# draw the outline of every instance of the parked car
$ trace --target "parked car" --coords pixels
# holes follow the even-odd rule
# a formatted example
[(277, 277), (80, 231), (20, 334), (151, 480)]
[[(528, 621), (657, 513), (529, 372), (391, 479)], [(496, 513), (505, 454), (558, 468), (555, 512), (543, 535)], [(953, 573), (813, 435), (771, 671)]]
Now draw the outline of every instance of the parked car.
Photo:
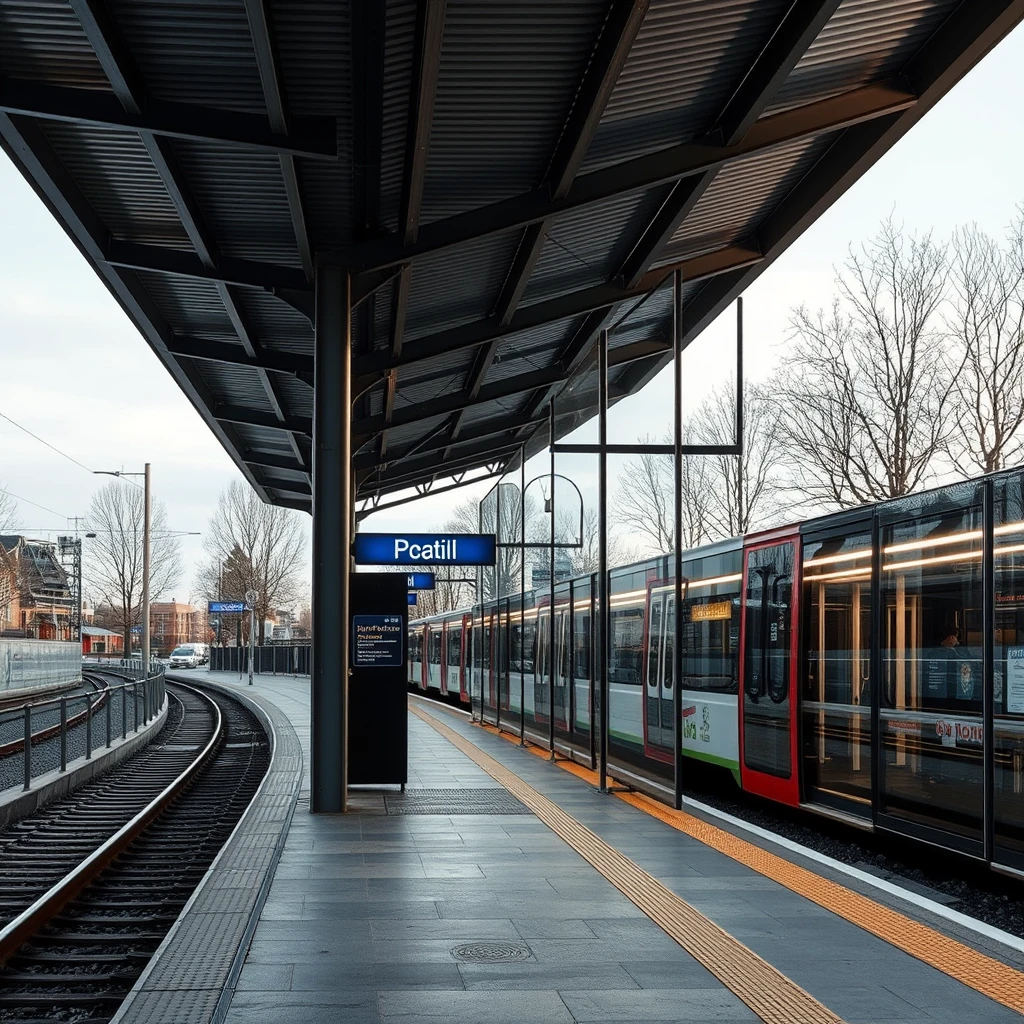
[(181, 645), (172, 651), (170, 657), (170, 668), (197, 668), (201, 663), (201, 655), (197, 650), (195, 645)]

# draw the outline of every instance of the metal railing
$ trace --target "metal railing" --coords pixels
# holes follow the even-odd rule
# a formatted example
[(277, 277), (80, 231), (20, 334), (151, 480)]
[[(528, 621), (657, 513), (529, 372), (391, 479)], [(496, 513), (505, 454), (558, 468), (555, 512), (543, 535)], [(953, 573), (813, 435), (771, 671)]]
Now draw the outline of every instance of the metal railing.
[[(311, 646), (307, 644), (284, 645), (278, 644), (255, 647), (254, 672), (258, 674), (289, 675), (310, 675)], [(244, 675), (248, 670), (249, 652), (247, 648), (230, 647), (222, 648), (212, 647), (210, 651), (210, 659), (209, 668), (214, 671), (237, 672)]]
[[(98, 747), (110, 748), (117, 734), (125, 741), (130, 731), (136, 733), (158, 715), (164, 703), (166, 694), (163, 666), (157, 666), (153, 673), (144, 678), (131, 678), (122, 683), (110, 685), (99, 691), (28, 702), (19, 709), (23, 719), (23, 789), (28, 791), (35, 775), (55, 770), (49, 763), (34, 773), (33, 746), (59, 737), (59, 772), (66, 772), (69, 759), (69, 735), (84, 724), (84, 756), (88, 761)], [(48, 725), (33, 734), (33, 722), (47, 709), (59, 709), (59, 724)], [(106, 710), (99, 743), (95, 743), (95, 719), (100, 716), (101, 708)], [(83, 705), (85, 709), (69, 715), (69, 710)], [(119, 704), (118, 712), (113, 711), (115, 703)]]

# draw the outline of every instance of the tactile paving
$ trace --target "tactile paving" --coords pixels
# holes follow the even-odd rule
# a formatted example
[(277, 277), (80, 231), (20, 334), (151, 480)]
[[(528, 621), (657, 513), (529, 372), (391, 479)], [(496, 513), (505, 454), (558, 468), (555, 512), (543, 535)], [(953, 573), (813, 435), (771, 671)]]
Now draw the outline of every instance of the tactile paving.
[(573, 848), (741, 1000), (767, 1024), (842, 1024), (842, 1019), (791, 980), (603, 840), (522, 779), (446, 725), (412, 705), (409, 710), (430, 725), (524, 803), (561, 838)]
[(384, 798), (388, 815), (505, 815), (532, 814), (531, 810), (505, 789), (408, 789), (403, 793), (386, 793)]

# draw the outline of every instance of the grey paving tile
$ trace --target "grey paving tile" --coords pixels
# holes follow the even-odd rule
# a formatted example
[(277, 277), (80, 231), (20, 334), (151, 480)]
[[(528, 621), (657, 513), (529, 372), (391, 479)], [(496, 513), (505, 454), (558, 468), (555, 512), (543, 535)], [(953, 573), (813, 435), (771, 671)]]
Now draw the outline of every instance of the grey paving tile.
[(371, 922), (373, 938), (378, 941), (430, 939), (449, 939), (453, 942), (478, 939), (517, 939), (521, 936), (510, 919), (478, 919), (444, 919), (411, 921), (407, 920), (376, 920)]
[(538, 962), (551, 964), (561, 963), (567, 966), (590, 963), (619, 963), (625, 954), (635, 958), (649, 958), (660, 960), (681, 955), (680, 947), (670, 938), (651, 925), (652, 932), (647, 938), (631, 940), (628, 947), (618, 940), (593, 939), (531, 939), (529, 944)]
[(618, 990), (602, 990), (586, 992), (562, 992), (562, 998), (578, 1024), (589, 1022), (610, 1022), (671, 1021), (675, 1022), (738, 1021), (759, 1021), (758, 1017), (735, 996), (723, 989), (711, 990), (697, 990), (685, 993), (678, 990), (647, 989), (633, 992)]
[(267, 965), (258, 971), (243, 971), (239, 978), (236, 988), (236, 992), (256, 991), (263, 992), (287, 992), (291, 986), (293, 965), (283, 965)]
[(226, 1019), (230, 1024), (351, 1024), (379, 1021), (379, 1000), (375, 989), (364, 989), (326, 993), (290, 992), (272, 995), (258, 992), (237, 992), (232, 1000)]
[(621, 967), (641, 988), (666, 990), (671, 989), (685, 990), (707, 988), (716, 989), (722, 985), (707, 968), (687, 955), (671, 959), (652, 959), (640, 961), (623, 961)]
[(335, 963), (315, 965), (295, 965), (291, 978), (291, 990), (316, 992), (333, 991), (339, 987), (358, 989), (415, 989), (464, 990), (464, 981), (458, 965), (453, 963), (377, 963), (369, 964)]
[(405, 1024), (422, 1021), (473, 1022), (499, 1024), (574, 1024), (574, 1019), (557, 991), (521, 990), (517, 991), (419, 992), (381, 991), (380, 996), (380, 1015), (384, 1022), (401, 1020)]
[(570, 968), (563, 965), (553, 966), (531, 962), (512, 964), (488, 965), (459, 964), (459, 969), (467, 990), (536, 990), (557, 989), (561, 992), (574, 990), (611, 989), (617, 988), (637, 990), (638, 986), (635, 980), (619, 966), (610, 964), (592, 965), (576, 965)]
[(525, 939), (540, 938), (593, 938), (597, 937), (594, 931), (581, 919), (555, 917), (523, 918), (513, 919), (512, 923), (520, 936)]

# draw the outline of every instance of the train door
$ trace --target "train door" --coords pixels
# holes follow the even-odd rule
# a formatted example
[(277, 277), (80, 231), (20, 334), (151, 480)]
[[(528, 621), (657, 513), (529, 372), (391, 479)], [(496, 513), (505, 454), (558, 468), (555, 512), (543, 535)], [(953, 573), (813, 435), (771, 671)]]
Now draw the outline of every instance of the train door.
[(648, 590), (648, 606), (646, 620), (644, 706), (644, 748), (646, 756), (671, 764), (673, 757), (674, 715), (674, 664), (673, 649), (675, 633), (675, 595), (662, 590), (657, 592), (652, 586)]
[(536, 655), (534, 661), (534, 719), (539, 724), (549, 722), (550, 697), (549, 693), (550, 679), (550, 633), (549, 616), (551, 612), (550, 606), (542, 606), (538, 611), (536, 622)]
[(471, 671), (471, 655), (473, 632), (473, 617), (465, 614), (462, 619), (461, 650), (459, 680), (459, 693), (460, 703), (470, 703)]
[(555, 677), (555, 721), (558, 728), (569, 731), (571, 718), (570, 667), (569, 661), (571, 627), (568, 610), (564, 607), (558, 610), (555, 627), (555, 655), (553, 662)]
[(801, 802), (797, 761), (796, 684), (798, 660), (796, 619), (798, 599), (800, 537), (795, 531), (781, 531), (757, 538), (744, 549), (743, 611), (741, 623), (741, 777), (744, 790), (795, 806)]
[(434, 688), (443, 692), (443, 676), (442, 671), (443, 649), (443, 623), (428, 625), (426, 633), (426, 653), (425, 688)]

